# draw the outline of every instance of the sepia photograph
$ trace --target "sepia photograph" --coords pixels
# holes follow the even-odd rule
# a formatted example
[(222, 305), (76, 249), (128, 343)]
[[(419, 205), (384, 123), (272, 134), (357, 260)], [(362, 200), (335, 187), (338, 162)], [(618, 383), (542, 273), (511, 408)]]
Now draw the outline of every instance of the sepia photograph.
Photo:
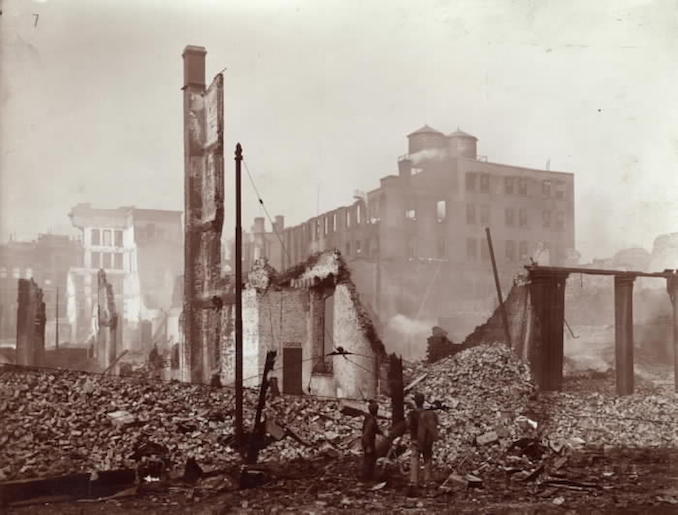
[(678, 0), (163, 0), (0, 0), (0, 513), (24, 514), (433, 513), (491, 514), (678, 513), (678, 87)]

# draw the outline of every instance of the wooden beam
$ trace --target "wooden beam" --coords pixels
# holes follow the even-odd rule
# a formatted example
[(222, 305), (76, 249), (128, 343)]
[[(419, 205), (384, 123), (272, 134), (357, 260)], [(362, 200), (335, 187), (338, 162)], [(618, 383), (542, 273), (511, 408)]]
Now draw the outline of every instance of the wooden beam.
[(674, 273), (671, 271), (651, 273), (636, 271), (629, 271), (605, 269), (600, 269), (577, 267), (563, 267), (541, 266), (534, 266), (528, 265), (524, 268), (531, 272), (533, 271), (552, 272), (556, 273), (560, 272), (565, 273), (577, 273), (591, 275), (604, 275), (626, 277), (646, 277), (663, 278), (667, 279), (673, 277)]

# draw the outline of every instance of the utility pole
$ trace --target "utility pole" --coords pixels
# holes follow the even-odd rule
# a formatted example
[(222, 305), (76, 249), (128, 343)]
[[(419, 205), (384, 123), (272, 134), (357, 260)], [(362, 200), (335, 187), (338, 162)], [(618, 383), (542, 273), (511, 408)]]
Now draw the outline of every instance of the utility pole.
[(496, 289), (504, 327), (508, 347), (512, 347), (508, 321), (506, 310), (503, 300), (501, 289), (492, 242), (490, 231), (490, 227), (486, 227), (486, 233), (492, 265)]
[(56, 323), (55, 340), (55, 347), (57, 351), (59, 348), (59, 289), (57, 285), (56, 292), (56, 300), (55, 319)]
[(236, 212), (235, 231), (235, 309), (236, 313), (235, 328), (235, 386), (236, 390), (235, 425), (235, 440), (238, 447), (243, 444), (243, 379), (242, 374), (243, 360), (242, 337), (243, 333), (242, 312), (242, 238), (241, 215), (241, 175), (242, 147), (238, 142), (235, 151), (235, 208)]

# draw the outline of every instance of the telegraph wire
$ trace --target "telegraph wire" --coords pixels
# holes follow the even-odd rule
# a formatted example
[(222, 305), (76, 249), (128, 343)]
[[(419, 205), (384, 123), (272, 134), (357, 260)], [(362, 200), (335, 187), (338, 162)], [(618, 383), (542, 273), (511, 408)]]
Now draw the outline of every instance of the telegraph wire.
[(279, 241), (280, 241), (281, 247), (287, 257), (291, 266), (292, 263), (292, 258), (284, 244), (283, 240), (277, 229), (271, 216), (266, 207), (258, 189), (255, 183), (252, 175), (247, 164), (247, 161), (243, 158), (243, 163), (251, 184), (256, 195), (258, 201), (262, 207), (268, 219), (271, 224), (273, 232), (275, 233)]

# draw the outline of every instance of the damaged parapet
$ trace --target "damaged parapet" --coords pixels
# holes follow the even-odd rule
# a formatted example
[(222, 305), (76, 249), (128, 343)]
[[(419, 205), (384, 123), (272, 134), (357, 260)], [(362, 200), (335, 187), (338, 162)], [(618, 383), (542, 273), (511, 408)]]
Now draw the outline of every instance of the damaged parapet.
[(97, 325), (96, 340), (94, 348), (94, 355), (99, 367), (103, 371), (109, 369), (114, 362), (120, 347), (118, 335), (118, 315), (115, 303), (113, 287), (107, 280), (104, 270), (100, 269), (97, 275), (98, 290), (97, 309)]
[(18, 279), (17, 333), (16, 348), (16, 364), (27, 366), (43, 366), (45, 357), (45, 326), (46, 322), (45, 305), (43, 298), (43, 292), (32, 279)]
[[(278, 360), (271, 374), (282, 387), (283, 393), (358, 398), (373, 398), (379, 391), (379, 371), (386, 358), (384, 347), (376, 332), (373, 324), (360, 300), (346, 263), (337, 251), (329, 251), (312, 256), (306, 261), (280, 274), (263, 259), (256, 262), (249, 273), (248, 282), (243, 292), (243, 316), (244, 328), (243, 349), (245, 386), (259, 385), (267, 351), (277, 351)], [(234, 384), (233, 366), (234, 344), (232, 323), (226, 323), (222, 361), (222, 384)], [(227, 319), (232, 320), (232, 306), (227, 306)]]
[(184, 336), (179, 360), (183, 380), (198, 383), (207, 383), (218, 369), (218, 350), (222, 319), (221, 238), (224, 213), (223, 114), (223, 75), (217, 75), (209, 87), (205, 89), (205, 48), (189, 46), (184, 49), (184, 136), (185, 176), (184, 187), (185, 207), (184, 216), (185, 226), (183, 330)]

